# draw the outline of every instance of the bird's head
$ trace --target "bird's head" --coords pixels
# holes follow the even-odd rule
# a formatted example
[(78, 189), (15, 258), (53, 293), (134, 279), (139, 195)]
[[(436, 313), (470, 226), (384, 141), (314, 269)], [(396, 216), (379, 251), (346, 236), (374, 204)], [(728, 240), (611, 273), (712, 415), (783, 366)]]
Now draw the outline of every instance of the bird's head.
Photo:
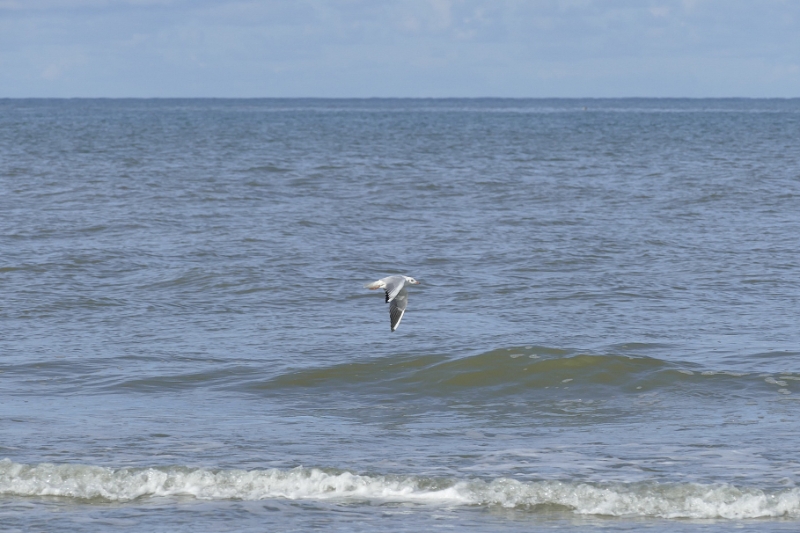
[(411, 277), (407, 277), (407, 275), (405, 278), (407, 283), (412, 284), (420, 284), (420, 282)]

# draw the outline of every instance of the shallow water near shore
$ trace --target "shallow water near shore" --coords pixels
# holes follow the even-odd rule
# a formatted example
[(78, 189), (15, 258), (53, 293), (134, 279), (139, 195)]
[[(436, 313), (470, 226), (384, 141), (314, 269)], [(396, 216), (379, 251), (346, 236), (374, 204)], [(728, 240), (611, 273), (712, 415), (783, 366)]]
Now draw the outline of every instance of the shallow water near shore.
[[(341, 531), (466, 529), (500, 531), (541, 529), (631, 531), (795, 531), (800, 523), (800, 461), (797, 456), (800, 389), (799, 264), (800, 234), (800, 100), (0, 100), (0, 520), (9, 531), (241, 531), (331, 529)], [(383, 295), (362, 284), (398, 272), (423, 282), (409, 289), (409, 310), (393, 333)]]

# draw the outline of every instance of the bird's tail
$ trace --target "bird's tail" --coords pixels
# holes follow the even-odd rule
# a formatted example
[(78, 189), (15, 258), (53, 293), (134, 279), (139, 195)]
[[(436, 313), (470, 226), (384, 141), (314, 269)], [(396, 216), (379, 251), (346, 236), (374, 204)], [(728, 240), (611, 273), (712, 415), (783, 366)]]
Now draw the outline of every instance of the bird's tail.
[(365, 288), (373, 290), (381, 288), (382, 284), (380, 280), (379, 281), (375, 281), (364, 285)]

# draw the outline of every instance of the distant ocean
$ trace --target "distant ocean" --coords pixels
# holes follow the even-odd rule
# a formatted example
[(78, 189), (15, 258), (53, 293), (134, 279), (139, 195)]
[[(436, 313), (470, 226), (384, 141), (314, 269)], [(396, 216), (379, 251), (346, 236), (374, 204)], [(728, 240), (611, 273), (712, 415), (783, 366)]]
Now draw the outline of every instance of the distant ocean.
[[(800, 523), (800, 100), (700, 99), (74, 100), (0, 100), (0, 522), (2, 531), (162, 532), (361, 531), (610, 531), (797, 532)], [(383, 294), (362, 285), (392, 273), (416, 277), (402, 325), (392, 334)]]

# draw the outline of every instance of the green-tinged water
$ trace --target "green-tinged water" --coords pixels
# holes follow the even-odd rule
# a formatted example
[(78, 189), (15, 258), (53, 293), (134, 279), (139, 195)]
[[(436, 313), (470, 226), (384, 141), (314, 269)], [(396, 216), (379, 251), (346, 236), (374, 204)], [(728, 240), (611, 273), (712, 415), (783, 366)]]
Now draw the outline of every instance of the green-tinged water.
[[(599, 529), (614, 531), (796, 531), (800, 523), (800, 461), (797, 457), (800, 387), (800, 260), (800, 100), (486, 100), (0, 100), (0, 524), (8, 531), (373, 531)], [(363, 285), (390, 274), (409, 274), (422, 282), (410, 288), (408, 309), (398, 330), (391, 333), (384, 295)]]

